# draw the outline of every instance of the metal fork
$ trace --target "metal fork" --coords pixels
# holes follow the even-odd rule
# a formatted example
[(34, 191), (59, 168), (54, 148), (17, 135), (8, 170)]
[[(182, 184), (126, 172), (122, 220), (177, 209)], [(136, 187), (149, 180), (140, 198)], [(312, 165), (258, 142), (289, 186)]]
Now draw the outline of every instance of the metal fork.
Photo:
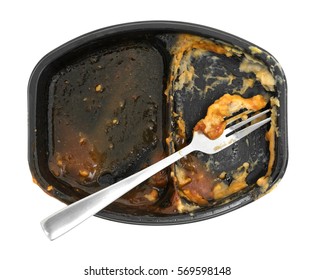
[[(270, 121), (270, 116), (259, 121), (257, 119), (266, 115), (270, 111), (269, 109), (254, 115), (225, 129), (222, 135), (215, 140), (211, 140), (200, 131), (193, 132), (193, 138), (190, 144), (160, 161), (122, 180), (106, 188), (88, 196), (58, 211), (42, 221), (41, 225), (45, 233), (51, 241), (57, 238), (100, 211), (105, 207), (138, 185), (147, 179), (163, 169), (194, 151), (200, 151), (204, 153), (211, 154), (219, 152)], [(245, 115), (243, 113), (238, 116), (234, 117), (233, 120)], [(244, 126), (255, 120), (258, 121), (248, 126)]]

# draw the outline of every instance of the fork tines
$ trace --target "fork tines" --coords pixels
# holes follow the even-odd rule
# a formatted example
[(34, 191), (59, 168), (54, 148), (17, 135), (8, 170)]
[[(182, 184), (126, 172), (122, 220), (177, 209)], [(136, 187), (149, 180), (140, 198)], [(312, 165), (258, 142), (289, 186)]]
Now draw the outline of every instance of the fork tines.
[[(262, 118), (267, 115), (270, 111), (270, 109), (267, 109), (262, 112), (255, 114), (248, 118), (242, 121), (230, 126), (229, 127), (225, 129), (224, 134), (227, 138), (233, 136), (233, 138), (240, 139), (263, 125), (267, 123), (271, 120), (271, 117), (267, 117), (257, 122), (258, 118)], [(241, 118), (249, 113), (251, 113), (251, 111), (245, 111), (234, 117), (232, 122), (234, 123), (236, 120)], [(247, 126), (246, 125), (252, 122), (257, 121), (251, 125)]]

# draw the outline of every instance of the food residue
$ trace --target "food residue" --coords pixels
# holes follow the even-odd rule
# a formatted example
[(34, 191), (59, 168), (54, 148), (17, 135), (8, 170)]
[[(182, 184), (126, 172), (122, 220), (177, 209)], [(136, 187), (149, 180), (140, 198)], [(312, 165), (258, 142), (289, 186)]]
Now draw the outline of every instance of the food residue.
[[(59, 183), (65, 183), (77, 197), (82, 197), (101, 189), (152, 164), (189, 144), (194, 130), (200, 130), (211, 139), (215, 139), (221, 135), (226, 127), (228, 119), (243, 111), (254, 113), (266, 107), (271, 109), (272, 122), (253, 140), (249, 137), (226, 150), (224, 156), (211, 156), (200, 153), (193, 153), (158, 173), (110, 205), (107, 209), (136, 215), (149, 214), (173, 215), (177, 213), (192, 212), (200, 208), (218, 205), (241, 191), (250, 191), (256, 185), (260, 186), (262, 192), (267, 191), (276, 158), (277, 114), (280, 104), (275, 95), (277, 82), (272, 72), (263, 61), (257, 58), (264, 52), (256, 47), (249, 47), (250, 53), (229, 44), (191, 34), (171, 34), (159, 40), (170, 40), (166, 47), (169, 54), (167, 76), (161, 53), (147, 43), (130, 42), (127, 47), (118, 45), (107, 51), (101, 51), (91, 54), (83, 61), (59, 72), (53, 79), (50, 92), (53, 96), (49, 107), (50, 133), (49, 170)], [(51, 192), (54, 187), (49, 185), (46, 191)]]
[(196, 131), (200, 130), (201, 131), (212, 140), (218, 138), (223, 132), (226, 127), (226, 118), (229, 117), (243, 109), (246, 109), (254, 112), (259, 110), (265, 107), (267, 103), (266, 99), (261, 95), (257, 95), (251, 98), (245, 99), (238, 95), (225, 94), (219, 99), (214, 102), (208, 109), (206, 117), (197, 123), (194, 129)]

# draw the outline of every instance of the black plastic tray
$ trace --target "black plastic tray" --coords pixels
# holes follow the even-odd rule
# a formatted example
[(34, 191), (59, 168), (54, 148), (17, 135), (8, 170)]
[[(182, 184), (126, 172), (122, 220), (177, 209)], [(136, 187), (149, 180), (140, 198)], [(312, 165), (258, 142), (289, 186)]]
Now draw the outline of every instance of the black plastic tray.
[[(207, 27), (188, 23), (176, 22), (152, 21), (154, 22), (138, 22), (119, 25), (102, 29), (86, 34), (67, 43), (54, 50), (47, 55), (37, 64), (30, 78), (28, 90), (29, 152), (29, 164), (32, 175), (35, 181), (46, 193), (68, 204), (89, 194), (83, 188), (78, 192), (74, 192), (69, 183), (58, 181), (48, 168), (50, 119), (49, 114), (50, 87), (53, 77), (62, 69), (75, 62), (79, 61), (80, 57), (95, 53), (107, 47), (131, 41), (150, 44), (160, 52), (164, 65), (164, 78), (167, 79), (170, 56), (168, 43), (171, 43), (177, 34), (185, 33), (204, 37), (219, 43), (232, 46), (251, 55), (264, 63), (275, 78), (276, 82), (274, 96), (280, 100), (280, 106), (277, 111), (278, 115), (277, 119), (278, 135), (276, 139), (276, 158), (271, 174), (269, 187), (263, 193), (254, 181), (266, 171), (268, 152), (268, 146), (263, 136), (267, 130), (262, 129), (250, 135), (253, 144), (249, 147), (245, 144), (245, 140), (239, 142), (237, 146), (231, 147), (216, 155), (211, 156), (200, 154), (195, 155), (203, 162), (220, 162), (220, 165), (213, 164), (213, 172), (229, 171), (238, 167), (245, 157), (249, 156), (258, 162), (257, 166), (248, 177), (249, 183), (252, 187), (236, 194), (223, 201), (215, 203), (208, 207), (203, 207), (191, 213), (181, 213), (163, 215), (133, 214), (127, 214), (121, 209), (116, 210), (114, 206), (104, 209), (96, 215), (100, 217), (121, 222), (141, 224), (175, 224), (191, 222), (211, 218), (229, 212), (252, 202), (266, 193), (275, 186), (282, 177), (286, 168), (288, 157), (287, 130), (287, 89), (285, 76), (279, 64), (269, 53), (249, 42), (224, 32)], [(190, 140), (192, 130), (197, 121), (205, 115), (208, 106), (225, 93), (233, 90), (228, 83), (224, 83), (205, 96), (191, 94), (191, 90), (172, 91), (173, 98), (163, 110), (162, 122), (167, 128), (176, 125), (170, 114), (164, 112), (170, 110), (182, 115), (186, 123), (187, 137), (186, 142)], [(240, 62), (238, 58), (228, 59), (223, 56), (218, 59), (215, 71), (235, 74), (237, 76), (238, 66)], [(208, 62), (200, 60), (196, 64), (195, 73), (200, 74), (209, 70)], [(116, 173), (117, 177), (124, 177), (135, 171), (131, 168), (117, 168)], [(255, 86), (244, 93), (245, 97), (253, 95), (260, 91), (264, 92), (264, 88)], [(167, 135), (163, 126), (157, 133), (157, 137), (164, 139)], [(241, 88), (241, 80), (234, 80), (234, 86)], [(157, 102), (166, 103), (163, 96)], [(257, 154), (258, 149), (263, 156)], [(134, 162), (128, 164), (133, 167)]]

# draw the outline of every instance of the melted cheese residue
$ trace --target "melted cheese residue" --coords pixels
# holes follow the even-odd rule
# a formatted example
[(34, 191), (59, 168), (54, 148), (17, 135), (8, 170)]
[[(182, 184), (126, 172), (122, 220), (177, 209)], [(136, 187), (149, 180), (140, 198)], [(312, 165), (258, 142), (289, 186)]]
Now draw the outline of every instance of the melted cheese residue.
[(253, 88), (255, 81), (254, 79), (246, 78), (241, 79), (243, 80), (243, 84), (241, 89), (240, 90), (239, 92), (242, 96), (249, 88)]
[(152, 191), (148, 194), (146, 194), (143, 196), (151, 202), (153, 202), (157, 201), (158, 197), (158, 191), (154, 189), (152, 189)]
[[(262, 193), (268, 190), (270, 177), (275, 160), (275, 146), (277, 134), (277, 109), (280, 105), (278, 99), (269, 96), (268, 92), (275, 92), (276, 80), (265, 64), (253, 56), (264, 52), (256, 47), (250, 47), (251, 55), (232, 47), (196, 36), (185, 34), (180, 34), (171, 51), (173, 57), (170, 69), (169, 79), (165, 92), (168, 102), (173, 100), (173, 92), (184, 91), (198, 92), (200, 96), (209, 94), (219, 86), (231, 86), (236, 78), (235, 87), (212, 104), (208, 108), (206, 116), (196, 124), (194, 130), (200, 130), (211, 139), (215, 139), (221, 135), (226, 127), (228, 118), (233, 119), (235, 114), (243, 109), (252, 112), (261, 110), (270, 102), (272, 123), (265, 137), (269, 144), (269, 160), (267, 173), (257, 180), (257, 185), (261, 187)], [(230, 171), (233, 180), (228, 183), (225, 179), (227, 172), (223, 172), (213, 179), (210, 175), (211, 164), (207, 166), (207, 171), (197, 159), (193, 157), (193, 163), (188, 163), (189, 167), (185, 167), (185, 164), (177, 163), (172, 168), (171, 175), (175, 188), (175, 198), (174, 203), (179, 213), (193, 211), (197, 207), (209, 205), (209, 201), (220, 200), (238, 192), (248, 186), (247, 177), (251, 170), (255, 169), (255, 162), (246, 162), (234, 171)], [(239, 84), (240, 78), (229, 72), (224, 70), (218, 75), (209, 69), (203, 73), (201, 77), (197, 76), (194, 62), (205, 56), (210, 60), (214, 70), (222, 55), (228, 57), (236, 56), (240, 60), (239, 71), (246, 73), (253, 73), (254, 76), (241, 77), (241, 84)], [(174, 120), (177, 125), (177, 131), (170, 133), (166, 141), (171, 151), (175, 150), (174, 139), (182, 139), (185, 144), (186, 134), (186, 125), (182, 115), (174, 115)], [(254, 87), (256, 83), (260, 83), (267, 92), (247, 98), (241, 97), (250, 89)], [(202, 78), (205, 82), (204, 89), (194, 83), (196, 78)], [(190, 159), (183, 159), (186, 164)], [(241, 117), (247, 118), (247, 114)]]
[(250, 49), (252, 54), (261, 54), (263, 51), (257, 47), (255, 46), (250, 46), (249, 49)]
[(270, 97), (270, 102), (272, 107), (271, 112), (271, 125), (269, 130), (266, 134), (266, 139), (269, 143), (269, 154), (270, 152), (269, 159), (268, 168), (266, 174), (262, 177), (257, 180), (257, 185), (261, 187), (263, 192), (267, 191), (267, 190), (269, 186), (269, 179), (272, 173), (272, 169), (275, 161), (275, 159), (276, 137), (278, 136), (277, 123), (277, 109), (280, 105), (280, 103), (278, 99), (274, 97)]
[(221, 199), (233, 194), (247, 187), (246, 179), (249, 173), (249, 163), (245, 162), (242, 166), (237, 169), (237, 170), (233, 175), (233, 181), (228, 185), (223, 182), (221, 182), (214, 186), (213, 191), (213, 195), (214, 199)]
[(170, 75), (168, 85), (166, 89), (165, 94), (169, 97), (170, 90), (181, 90), (184, 86), (188, 89), (191, 89), (193, 86), (193, 78), (195, 74), (195, 70), (190, 62), (192, 57), (196, 58), (201, 56), (205, 54), (205, 52), (210, 52), (218, 54), (222, 54), (228, 57), (232, 56), (240, 52), (234, 48), (228, 46), (216, 44), (216, 43), (208, 39), (197, 36), (186, 34), (180, 34), (177, 41), (171, 50), (173, 57), (172, 63), (170, 69)]
[(241, 72), (250, 73), (252, 73), (251, 72), (255, 74), (257, 79), (263, 86), (267, 91), (275, 91), (276, 80), (266, 66), (266, 65), (250, 56), (246, 54), (245, 55), (241, 64), (239, 68)]
[(231, 85), (233, 81), (236, 77), (230, 74), (226, 76), (213, 76), (210, 74), (206, 75), (205, 78), (210, 80), (211, 79), (215, 79), (216, 80), (212, 83), (208, 85), (206, 85), (203, 91), (206, 93), (209, 89), (212, 90), (217, 86), (223, 83), (226, 83), (227, 85)]
[(238, 95), (225, 94), (219, 99), (214, 102), (208, 109), (206, 117), (198, 122), (194, 129), (196, 131), (200, 130), (208, 137), (213, 140), (219, 137), (223, 132), (225, 128), (227, 123), (225, 119), (240, 111), (241, 109), (245, 109), (255, 111), (259, 110), (265, 107), (267, 103), (266, 99), (261, 95), (257, 95), (251, 98), (246, 99)]

